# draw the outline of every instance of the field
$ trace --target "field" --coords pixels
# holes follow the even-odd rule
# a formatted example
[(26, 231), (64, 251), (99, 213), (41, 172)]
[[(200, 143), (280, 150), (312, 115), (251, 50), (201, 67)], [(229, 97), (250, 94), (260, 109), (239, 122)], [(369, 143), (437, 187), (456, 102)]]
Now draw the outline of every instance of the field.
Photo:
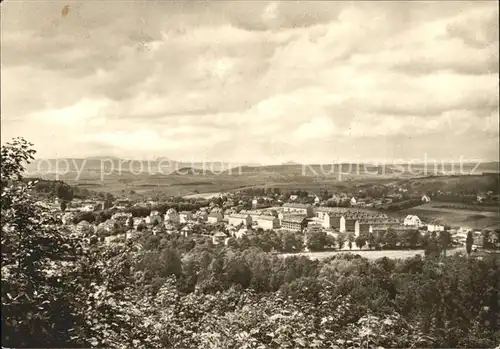
[[(305, 256), (311, 259), (323, 259), (328, 258), (340, 253), (346, 253), (350, 252), (361, 256), (365, 258), (374, 260), (385, 257), (393, 259), (404, 259), (413, 257), (419, 254), (423, 257), (425, 255), (424, 250), (392, 250), (382, 251), (354, 250), (351, 251), (347, 250), (338, 251), (316, 252), (306, 252), (294, 254), (282, 254), (279, 256), (285, 257), (294, 255), (297, 256)], [(448, 255), (461, 252), (465, 252), (465, 248), (457, 248), (447, 251)]]
[(190, 198), (195, 199), (199, 198), (203, 199), (207, 199), (207, 200), (220, 195), (221, 193), (219, 192), (215, 192), (217, 193), (209, 193), (193, 194), (184, 196), (184, 198)]
[[(242, 166), (232, 167), (224, 163), (192, 164), (170, 161), (134, 161), (115, 159), (106, 160), (90, 159), (71, 159), (64, 161), (51, 159), (44, 162), (36, 162), (27, 169), (26, 177), (63, 180), (69, 184), (92, 190), (127, 196), (131, 198), (162, 196), (184, 196), (203, 193), (213, 193), (255, 187), (276, 187), (286, 190), (305, 190), (318, 194), (326, 189), (330, 191), (348, 191), (357, 186), (371, 186), (375, 185), (400, 187), (407, 186), (418, 192), (424, 192), (436, 189), (451, 190), (458, 186), (473, 187), (483, 191), (494, 190), (498, 183), (498, 176), (467, 175), (425, 176), (423, 170), (402, 172), (396, 168), (366, 164), (318, 165), (304, 165), (294, 164), (266, 166)], [(481, 170), (494, 171), (498, 165), (484, 164)]]
[(472, 229), (497, 228), (500, 224), (500, 207), (494, 207), (490, 206), (484, 207), (478, 206), (457, 204), (454, 208), (451, 203), (431, 202), (405, 210), (399, 212), (403, 215), (411, 214), (419, 216), (423, 220), (428, 222), (432, 221), (436, 221), (442, 224), (449, 225), (453, 227), (458, 226), (465, 228)]

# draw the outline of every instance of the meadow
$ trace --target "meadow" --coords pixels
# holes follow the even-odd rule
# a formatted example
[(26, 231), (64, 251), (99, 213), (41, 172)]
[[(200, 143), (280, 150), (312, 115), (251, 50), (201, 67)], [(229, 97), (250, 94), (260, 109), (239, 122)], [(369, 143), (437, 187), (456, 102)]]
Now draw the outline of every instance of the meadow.
[(453, 205), (448, 203), (432, 202), (401, 211), (399, 212), (405, 215), (412, 214), (418, 216), (425, 221), (435, 221), (445, 225), (449, 225), (453, 227), (458, 226), (465, 228), (472, 229), (497, 228), (500, 224), (500, 208), (498, 207), (487, 206), (486, 208), (479, 206), (476, 207), (472, 205)]
[[(359, 255), (364, 258), (371, 260), (376, 260), (380, 258), (386, 257), (392, 259), (405, 259), (417, 256), (418, 255), (425, 256), (425, 250), (385, 250), (379, 251), (361, 250), (352, 248), (354, 250), (345, 249), (338, 251), (305, 252), (293, 254), (294, 253), (280, 254), (281, 257), (300, 256), (304, 256), (310, 259), (315, 260), (321, 260), (332, 257), (338, 254), (351, 252), (352, 254)], [(462, 252), (465, 253), (465, 247), (460, 247), (458, 248), (451, 249), (446, 253), (449, 255)]]

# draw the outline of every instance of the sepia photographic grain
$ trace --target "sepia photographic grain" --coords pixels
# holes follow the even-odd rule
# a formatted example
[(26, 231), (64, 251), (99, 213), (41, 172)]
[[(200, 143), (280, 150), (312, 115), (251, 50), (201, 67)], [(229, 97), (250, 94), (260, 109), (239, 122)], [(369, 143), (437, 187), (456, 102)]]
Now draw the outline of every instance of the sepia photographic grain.
[(438, 1), (98, 0), (5, 0), (1, 2), (1, 248), (2, 348), (277, 349), (500, 348), (500, 253), (499, 10), (497, 1)]

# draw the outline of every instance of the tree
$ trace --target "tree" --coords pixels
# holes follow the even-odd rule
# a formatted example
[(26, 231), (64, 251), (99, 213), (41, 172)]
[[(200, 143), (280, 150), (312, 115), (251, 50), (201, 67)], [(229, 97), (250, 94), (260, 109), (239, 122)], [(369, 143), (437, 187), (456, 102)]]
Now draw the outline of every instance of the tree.
[(376, 237), (374, 233), (370, 233), (368, 236), (367, 241), (368, 247), (370, 250), (375, 247), (376, 243)]
[(394, 229), (390, 228), (389, 228), (384, 236), (384, 245), (389, 248), (392, 249), (393, 249), (397, 246), (399, 242), (399, 238), (398, 234)]
[(451, 237), (449, 231), (445, 230), (439, 233), (439, 242), (440, 248), (443, 252), (444, 257), (446, 257), (446, 251), (451, 241)]
[(336, 244), (336, 240), (334, 236), (327, 234), (326, 239), (326, 246), (329, 248), (335, 248)]
[(411, 229), (413, 230), (409, 230), (405, 231), (403, 238), (403, 244), (407, 247), (412, 248), (416, 248), (420, 241), (421, 237), (421, 236), (420, 232), (416, 229)]
[(295, 252), (299, 250), (298, 248), (297, 241), (294, 233), (287, 232), (282, 235), (283, 247), (283, 251), (286, 252)]
[(63, 182), (57, 182), (54, 189), (56, 197), (61, 200), (70, 201), (73, 199), (74, 193), (72, 187), (71, 187), (67, 184)]
[(323, 201), (325, 201), (329, 199), (330, 197), (330, 195), (327, 189), (325, 189), (322, 193), (321, 197)]
[(239, 247), (238, 241), (233, 237), (230, 237), (227, 242), (227, 246), (232, 249), (238, 249)]
[(355, 238), (353, 234), (351, 233), (350, 232), (347, 236), (348, 242), (348, 246), (351, 251), (352, 249), (352, 245), (355, 240)]
[(312, 231), (307, 233), (307, 247), (312, 251), (323, 251), (327, 242), (326, 239), (326, 233), (323, 231)]
[(64, 200), (62, 200), (60, 204), (60, 208), (63, 213), (66, 211), (67, 206), (67, 202)]
[(35, 153), (31, 144), (18, 137), (1, 148), (1, 179), (2, 253), (2, 344), (9, 347), (31, 347), (41, 345), (54, 347), (71, 345), (70, 330), (74, 319), (66, 286), (63, 281), (63, 276), (59, 273), (62, 268), (62, 263), (72, 261), (75, 253), (75, 245), (67, 236), (54, 228), (57, 220), (47, 214), (42, 207), (36, 205), (30, 193), (35, 183), (30, 182), (27, 186), (21, 183), (24, 163), (30, 163)]
[(466, 239), (466, 252), (469, 257), (472, 251), (473, 240), (472, 231), (468, 231)]
[(341, 250), (342, 250), (344, 246), (346, 241), (346, 237), (345, 234), (341, 233), (339, 233), (337, 239), (338, 249)]
[(134, 227), (134, 221), (132, 217), (129, 217), (126, 222), (126, 224), (128, 228), (128, 229), (132, 230)]
[(366, 245), (367, 241), (367, 237), (365, 235), (361, 234), (362, 235), (357, 236), (355, 240), (356, 245), (361, 249)]

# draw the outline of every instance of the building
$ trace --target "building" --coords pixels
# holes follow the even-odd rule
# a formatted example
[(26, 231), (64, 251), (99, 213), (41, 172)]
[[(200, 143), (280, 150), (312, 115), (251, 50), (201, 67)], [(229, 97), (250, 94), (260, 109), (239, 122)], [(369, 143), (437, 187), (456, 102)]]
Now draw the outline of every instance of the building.
[(419, 217), (415, 215), (407, 215), (403, 222), (403, 225), (408, 226), (419, 227), (423, 224), (422, 223)]
[(320, 213), (318, 214), (318, 218), (323, 219), (323, 224), (322, 224), (324, 228), (329, 229), (333, 228), (338, 230), (342, 232), (346, 232), (346, 219), (344, 215), (344, 214), (337, 212), (327, 212), (325, 213)]
[(440, 232), (445, 230), (445, 227), (443, 225), (437, 224), (427, 224), (427, 231), (432, 232)]
[(165, 215), (165, 224), (169, 223), (173, 224), (177, 224), (180, 223), (180, 219), (175, 209), (171, 208), (169, 209), (168, 209)]
[(473, 245), (477, 246), (475, 247), (483, 248), (484, 246), (484, 236), (480, 233), (482, 232), (473, 232)]
[(130, 229), (131, 227), (133, 230), (134, 224), (134, 219), (132, 215), (130, 215), (127, 219), (125, 223), (126, 227)]
[(426, 203), (431, 201), (430, 197), (426, 195), (423, 195), (421, 199), (422, 202)]
[(161, 225), (157, 225), (153, 227), (152, 230), (153, 235), (158, 235), (163, 233), (163, 229)]
[(280, 223), (279, 218), (272, 216), (264, 215), (262, 215), (257, 218), (257, 226), (262, 229), (267, 230), (277, 229), (280, 227)]
[(316, 218), (317, 217), (323, 219), (326, 214), (334, 214), (341, 215), (346, 214), (350, 212), (357, 212), (356, 209), (349, 208), (345, 207), (318, 207), (314, 209)]
[(241, 229), (235, 232), (234, 232), (233, 236), (238, 239), (240, 239), (244, 236), (248, 235), (249, 234), (249, 230), (246, 228), (241, 228)]
[(348, 218), (346, 219), (345, 220), (345, 231), (348, 232), (355, 232), (356, 230), (356, 225), (359, 233), (359, 223), (358, 219), (354, 218)]
[(281, 220), (280, 225), (281, 223), (281, 228), (285, 230), (296, 231), (301, 231), (306, 227), (308, 223), (306, 215), (285, 215)]
[(218, 231), (220, 232), (216, 232), (212, 237), (212, 243), (218, 245), (216, 244), (224, 243), (227, 237), (225, 233)]
[(317, 221), (312, 220), (307, 222), (307, 232), (321, 232), (322, 230), (322, 225), (317, 222)]
[(359, 231), (355, 231), (355, 235), (357, 236), (362, 235), (368, 235), (373, 233), (373, 226), (368, 222), (359, 221), (358, 223), (359, 223), (356, 228)]
[(258, 205), (258, 201), (257, 199), (253, 199), (252, 202), (252, 209), (257, 209)]
[(286, 213), (292, 214), (296, 214), (305, 215), (308, 217), (313, 217), (314, 215), (314, 211), (312, 206), (310, 205), (305, 204), (285, 203), (282, 207), (282, 211)]
[(215, 224), (221, 222), (223, 219), (223, 215), (219, 212), (211, 212), (208, 216), (207, 220), (209, 224), (210, 223)]
[(180, 231), (180, 234), (185, 237), (186, 237), (186, 238), (190, 236), (192, 232), (192, 228), (188, 225), (184, 226)]
[(355, 198), (353, 196), (350, 200), (350, 204), (351, 206), (355, 206), (357, 202)]
[(179, 222), (182, 223), (187, 223), (193, 220), (193, 216), (192, 212), (188, 211), (183, 211), (179, 213)]
[(202, 222), (206, 222), (208, 219), (208, 214), (206, 210), (202, 210), (197, 213), (197, 215), (198, 219), (202, 221)]
[(339, 232), (346, 232), (346, 220), (344, 216), (342, 215), (334, 214), (330, 214), (332, 215), (329, 215), (330, 224), (331, 228), (333, 228), (339, 230)]
[(233, 214), (229, 216), (228, 217), (228, 224), (230, 225), (237, 226), (241, 224), (244, 226), (247, 226), (252, 224), (252, 217), (248, 214)]

